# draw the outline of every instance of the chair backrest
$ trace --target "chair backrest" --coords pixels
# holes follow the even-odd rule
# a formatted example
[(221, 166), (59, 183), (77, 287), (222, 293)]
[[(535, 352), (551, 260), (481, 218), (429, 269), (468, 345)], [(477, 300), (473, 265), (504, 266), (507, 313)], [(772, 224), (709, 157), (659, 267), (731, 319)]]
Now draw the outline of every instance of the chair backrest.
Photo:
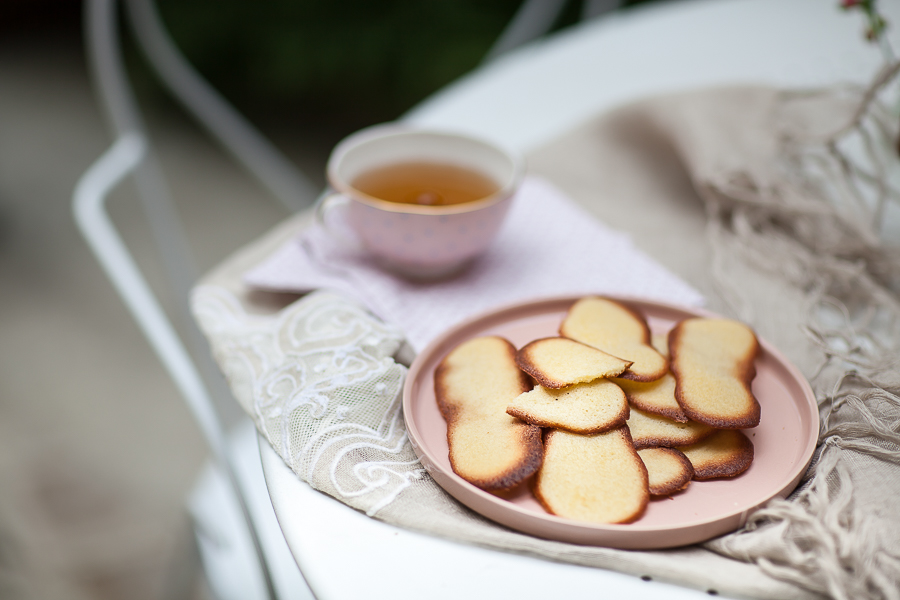
[[(83, 174), (74, 191), (73, 210), (81, 232), (185, 400), (208, 443), (216, 462), (227, 476), (242, 510), (271, 599), (276, 597), (270, 572), (226, 447), (224, 428), (213, 397), (231, 398), (229, 392), (212, 360), (205, 342), (190, 317), (188, 305), (189, 290), (199, 276), (161, 169), (153, 154), (124, 68), (118, 32), (118, 0), (88, 0), (85, 5), (86, 40), (96, 87), (115, 136), (114, 144)], [(124, 0), (131, 29), (145, 56), (174, 96), (236, 160), (245, 166), (290, 212), (310, 207), (319, 192), (278, 150), (204, 81), (181, 55), (164, 29), (152, 0)], [(106, 200), (113, 189), (128, 177), (133, 177), (174, 296), (178, 299), (179, 320), (194, 351), (193, 356), (154, 294), (107, 213)], [(492, 58), (549, 31), (567, 0), (526, 0), (487, 57)]]
[[(115, 142), (81, 177), (72, 196), (75, 219), (85, 239), (180, 392), (202, 432), (221, 471), (226, 475), (243, 513), (270, 599), (276, 597), (270, 571), (226, 446), (225, 429), (213, 398), (216, 393), (227, 398), (228, 390), (190, 316), (188, 304), (189, 291), (198, 276), (191, 253), (159, 165), (155, 160), (124, 68), (118, 32), (118, 0), (89, 0), (85, 5), (85, 25), (89, 59), (100, 98), (115, 135)], [(231, 107), (189, 66), (168, 38), (151, 0), (127, 0), (129, 20), (144, 53), (174, 94), (214, 136), (292, 212), (311, 205), (315, 195), (314, 187), (260, 134)], [(179, 321), (195, 350), (193, 358), (148, 283), (105, 210), (109, 193), (127, 177), (133, 177), (168, 279), (178, 303)]]

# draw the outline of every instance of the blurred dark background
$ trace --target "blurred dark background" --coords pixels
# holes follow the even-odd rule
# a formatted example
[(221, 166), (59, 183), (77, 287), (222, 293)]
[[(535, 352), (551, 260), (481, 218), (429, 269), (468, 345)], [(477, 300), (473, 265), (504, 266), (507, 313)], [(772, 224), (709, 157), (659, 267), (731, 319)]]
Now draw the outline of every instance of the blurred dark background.
[(275, 113), (280, 121), (342, 123), (358, 125), (394, 119), (423, 98), (477, 66), (518, 7), (518, 0), (369, 0), (313, 1), (275, 0), (266, 3), (263, 11), (259, 4), (242, 1), (165, 0), (158, 6), (173, 36), (193, 64), (233, 102), (249, 114)]
[[(156, 4), (173, 39), (196, 69), (234, 105), (264, 129), (288, 129), (341, 136), (369, 124), (396, 119), (421, 100), (478, 66), (522, 3), (518, 0), (272, 0), (262, 3), (239, 0), (161, 0)], [(50, 37), (73, 44), (73, 52), (81, 43), (81, 2), (77, 0), (4, 0), (0, 5), (0, 34), (4, 37)], [(140, 98), (156, 109), (171, 109), (169, 99), (125, 35), (125, 51)], [(555, 31), (579, 21), (585, 8), (580, 0), (569, 1), (550, 30)], [(622, 8), (649, 0), (621, 0)]]

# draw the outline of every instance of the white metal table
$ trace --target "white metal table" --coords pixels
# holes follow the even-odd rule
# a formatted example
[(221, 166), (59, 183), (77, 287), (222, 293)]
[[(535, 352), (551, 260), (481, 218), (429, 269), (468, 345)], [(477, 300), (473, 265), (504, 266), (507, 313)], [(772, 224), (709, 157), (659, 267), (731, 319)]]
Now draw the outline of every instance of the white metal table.
[[(732, 83), (757, 83), (788, 87), (822, 86), (842, 81), (864, 83), (881, 64), (878, 49), (863, 42), (861, 17), (840, 12), (837, 0), (696, 0), (655, 5), (578, 25), (565, 32), (502, 57), (432, 97), (410, 113), (406, 120), (417, 124), (471, 132), (525, 153), (595, 114), (643, 96), (683, 89)], [(487, 550), (403, 530), (369, 518), (301, 483), (264, 439), (259, 445), (268, 491), (287, 544), (316, 596), (323, 599), (366, 598), (450, 598), (475, 597), (530, 598), (571, 595), (600, 590), (609, 598), (642, 598), (652, 594), (672, 599), (706, 597), (705, 593), (606, 571)], [(890, 21), (900, 26), (900, 3), (884, 4)]]

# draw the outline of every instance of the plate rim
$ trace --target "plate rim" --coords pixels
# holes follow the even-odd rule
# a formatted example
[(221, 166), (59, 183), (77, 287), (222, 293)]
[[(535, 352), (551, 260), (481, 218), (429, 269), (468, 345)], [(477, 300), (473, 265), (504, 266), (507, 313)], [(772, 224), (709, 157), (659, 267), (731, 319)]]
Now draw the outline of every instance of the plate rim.
[[(441, 467), (427, 447), (419, 442), (423, 438), (413, 417), (413, 388), (420, 375), (442, 345), (459, 332), (476, 327), (482, 322), (493, 320), (507, 312), (527, 311), (537, 315), (551, 310), (542, 307), (570, 304), (584, 297), (597, 296), (628, 304), (649, 305), (662, 310), (705, 317), (727, 318), (705, 308), (672, 304), (645, 297), (607, 294), (567, 294), (535, 298), (505, 304), (483, 311), (447, 328), (430, 342), (416, 357), (410, 365), (403, 388), (402, 401), (404, 419), (411, 445), (430, 475), (441, 488), (465, 506), (493, 521), (527, 534), (546, 537), (499, 520), (484, 510), (472, 506), (441, 481), (441, 477), (446, 477), (450, 487), (462, 488), (465, 494), (474, 494), (500, 511), (514, 513), (528, 520), (536, 520), (553, 526), (590, 533), (628, 534), (671, 533), (702, 527), (709, 527), (738, 517), (738, 524), (726, 530), (731, 531), (743, 525), (751, 513), (773, 499), (786, 496), (795, 489), (812, 460), (817, 444), (819, 424), (818, 406), (811, 386), (799, 369), (773, 345), (757, 334), (761, 349), (775, 360), (800, 387), (803, 399), (812, 416), (805, 447), (801, 451), (797, 467), (767, 491), (764, 498), (743, 503), (727, 515), (665, 525), (642, 525), (638, 522), (627, 524), (596, 524), (571, 520), (548, 513), (542, 514), (521, 507), (478, 488), (456, 474)], [(670, 545), (636, 545), (578, 541), (582, 544), (626, 548), (659, 548), (680, 546), (686, 543)], [(568, 541), (568, 537), (549, 537), (561, 541)], [(431, 472), (433, 467), (438, 469), (440, 477)], [(708, 539), (725, 532), (720, 532), (703, 538)]]

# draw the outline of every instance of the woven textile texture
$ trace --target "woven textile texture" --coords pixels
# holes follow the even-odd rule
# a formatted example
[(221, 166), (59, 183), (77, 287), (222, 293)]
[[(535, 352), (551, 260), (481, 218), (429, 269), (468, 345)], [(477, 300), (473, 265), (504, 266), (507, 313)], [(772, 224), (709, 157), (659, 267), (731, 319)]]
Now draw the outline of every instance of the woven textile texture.
[(530, 154), (529, 166), (610, 227), (631, 235), (635, 245), (705, 295), (711, 310), (746, 321), (789, 357), (813, 383), (821, 408), (820, 447), (801, 487), (787, 500), (773, 502), (752, 516), (745, 529), (701, 545), (662, 551), (635, 552), (570, 545), (515, 533), (479, 517), (448, 496), (423, 472), (404, 434), (398, 394), (410, 352), (397, 330), (370, 315), (354, 301), (326, 290), (299, 297), (250, 291), (240, 277), (308, 225), (309, 215), (295, 218), (237, 254), (204, 279), (193, 295), (194, 312), (238, 401), (298, 477), (347, 504), (387, 522), (483, 546), (617, 570), (740, 597), (789, 598), (897, 598), (900, 581), (900, 501), (898, 367), (900, 258), (895, 247), (881, 241), (881, 220), (890, 220), (890, 209), (879, 209), (878, 222), (863, 218), (833, 190), (842, 175), (828, 170), (835, 155), (822, 147), (853, 115), (861, 94), (844, 90), (807, 93), (733, 87), (652, 98), (600, 116)]

